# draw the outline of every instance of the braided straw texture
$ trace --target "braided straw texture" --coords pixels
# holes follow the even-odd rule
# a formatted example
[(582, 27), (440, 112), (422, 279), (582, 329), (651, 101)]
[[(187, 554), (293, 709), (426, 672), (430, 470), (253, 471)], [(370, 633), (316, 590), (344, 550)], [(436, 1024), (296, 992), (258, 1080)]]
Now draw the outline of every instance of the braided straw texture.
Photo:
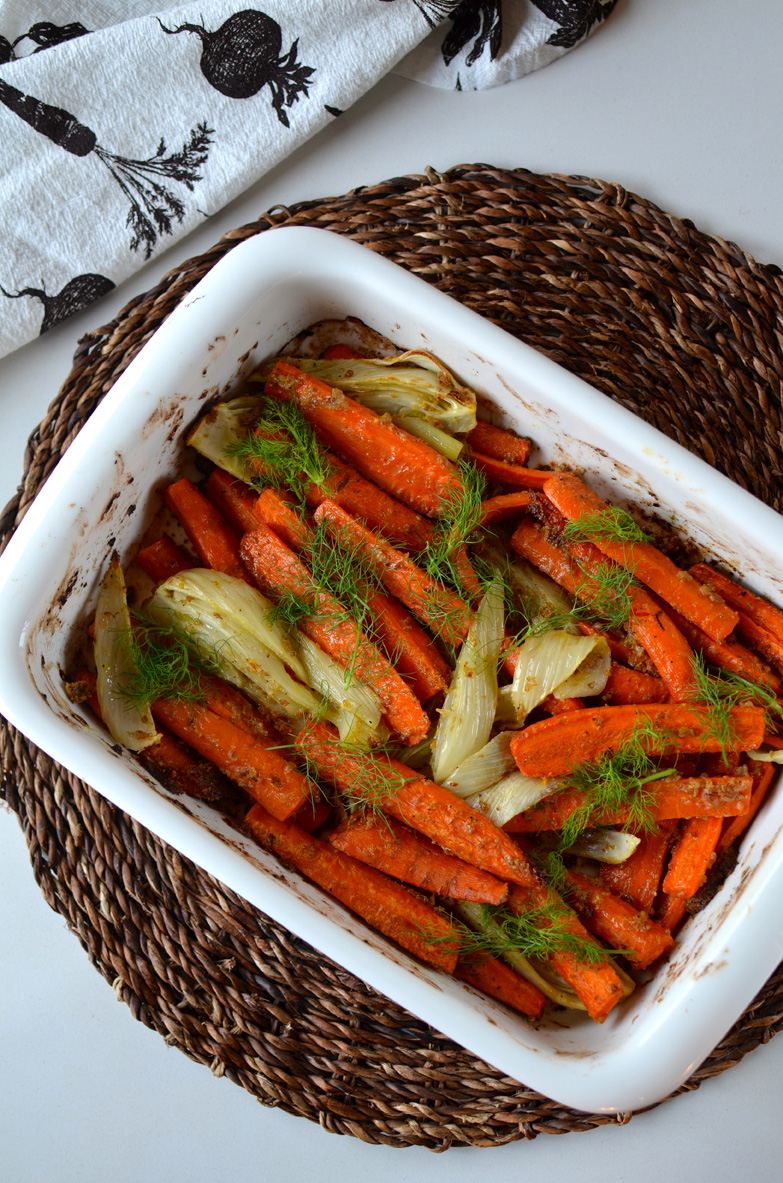
[[(335, 198), (276, 208), (170, 272), (157, 287), (133, 300), (115, 320), (81, 339), (68, 378), (26, 448), (24, 482), (0, 521), (0, 539), (7, 539), (52, 468), (101, 398), (184, 294), (236, 243), (278, 225), (310, 225), (341, 233), (401, 264), (569, 368), (711, 463), (779, 511), (783, 508), (781, 394), (783, 386), (783, 285), (779, 268), (759, 265), (734, 245), (708, 236), (615, 185), (583, 178), (537, 175), (476, 165), (394, 179)], [(4, 795), (23, 826), (37, 880), (49, 905), (63, 916), (94, 964), (137, 1018), (218, 1076), (226, 1075), (266, 1104), (320, 1122), (325, 1129), (387, 1146), (485, 1146), (629, 1121), (631, 1116), (586, 1115), (562, 1107), (498, 1073), (319, 955), (146, 831), (36, 749), (8, 725), (1, 724), (0, 741)], [(783, 965), (737, 1024), (680, 1092), (732, 1066), (783, 1027)]]

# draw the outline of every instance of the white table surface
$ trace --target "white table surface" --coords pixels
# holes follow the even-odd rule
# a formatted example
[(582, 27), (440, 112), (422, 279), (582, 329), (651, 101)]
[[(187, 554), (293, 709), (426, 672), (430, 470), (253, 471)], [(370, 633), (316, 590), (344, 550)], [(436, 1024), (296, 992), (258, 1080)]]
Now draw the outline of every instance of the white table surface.
[[(621, 1128), (606, 1127), (584, 1135), (546, 1136), (487, 1152), (462, 1149), (439, 1157), (417, 1148), (399, 1152), (328, 1135), (313, 1124), (258, 1105), (247, 1093), (165, 1047), (161, 1039), (133, 1020), (36, 889), (17, 821), (0, 816), (0, 1057), (5, 1083), (0, 1111), (0, 1176), (16, 1183), (85, 1181), (252, 1180), (265, 1177), (287, 1183), (303, 1176), (328, 1181), (366, 1174), (375, 1180), (464, 1181), (489, 1168), (498, 1183), (535, 1173), (536, 1181), (605, 1178), (621, 1181), (779, 1179), (783, 1140), (778, 1097), (783, 1079), (783, 1037), (758, 1050), (729, 1072)], [(19, 478), (25, 441), (67, 375), (78, 338), (116, 313), (131, 296), (150, 287), (174, 264), (206, 249), (219, 235), (274, 206), (334, 194), (391, 176), (476, 162), (615, 180), (710, 232), (737, 242), (762, 262), (783, 263), (781, 116), (783, 112), (783, 7), (778, 0), (621, 0), (613, 17), (584, 46), (535, 75), (490, 92), (461, 94), (431, 90), (393, 75), (260, 183), (101, 302), (0, 363), (0, 503), (11, 495)]]

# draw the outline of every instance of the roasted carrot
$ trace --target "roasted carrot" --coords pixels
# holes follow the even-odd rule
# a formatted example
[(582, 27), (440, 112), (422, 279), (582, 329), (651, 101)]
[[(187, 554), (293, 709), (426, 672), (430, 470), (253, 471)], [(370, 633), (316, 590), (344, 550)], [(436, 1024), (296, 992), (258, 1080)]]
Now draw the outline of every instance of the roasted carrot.
[[(655, 800), (650, 808), (651, 819), (656, 822), (672, 819), (695, 817), (734, 816), (745, 812), (749, 804), (753, 778), (749, 776), (715, 777), (686, 777), (672, 776), (653, 783), (651, 790)], [(582, 791), (565, 790), (550, 799), (546, 799), (510, 820), (502, 827), (509, 833), (531, 833), (560, 830), (573, 813), (587, 803), (588, 799)], [(629, 820), (630, 807), (599, 811), (590, 820), (590, 825), (623, 825)]]
[[(677, 701), (689, 701), (697, 690), (690, 646), (669, 617), (643, 588), (636, 586), (629, 589), (630, 614), (627, 627), (647, 653), (666, 684), (670, 694)], [(516, 552), (542, 570), (572, 594), (578, 593), (585, 602), (597, 602), (598, 593), (594, 578), (596, 571), (610, 563), (591, 543), (577, 543), (567, 551), (551, 544), (533, 521), (523, 518), (511, 539), (511, 546)], [(571, 558), (571, 551), (581, 566), (581, 570)]]
[(634, 646), (607, 629), (601, 627), (594, 622), (580, 620), (576, 622), (579, 631), (584, 635), (590, 635), (601, 636), (607, 641), (613, 662), (644, 672), (649, 672), (641, 667), (641, 663), (646, 660), (640, 646)]
[(273, 488), (265, 488), (259, 494), (254, 504), (254, 522), (248, 528), (248, 533), (261, 524), (267, 525), (288, 546), (297, 551), (312, 543), (312, 532), (310, 528), (285, 499)]
[(343, 749), (336, 739), (336, 731), (326, 724), (305, 725), (296, 740), (297, 747), (316, 768), (319, 775), (343, 792), (375, 802), (383, 810), (426, 836), (453, 855), (506, 881), (529, 887), (536, 887), (541, 879), (539, 874), (516, 844), (486, 817), (446, 789), (418, 775), (401, 763), (383, 754), (354, 754)]
[(662, 884), (662, 890), (665, 895), (687, 899), (692, 897), (704, 883), (707, 871), (714, 860), (716, 847), (719, 841), (723, 825), (723, 818), (693, 818), (683, 822), (678, 838), (673, 849), (668, 869)]
[(210, 475), (205, 486), (206, 496), (225, 518), (233, 530), (240, 536), (258, 524), (254, 514), (254, 507), (258, 494), (244, 483), (220, 468), (216, 468)]
[(363, 356), (349, 346), (337, 343), (326, 348), (321, 357), (326, 360), (346, 360), (359, 359)]
[(251, 579), (240, 557), (238, 537), (215, 507), (186, 477), (164, 490), (163, 498), (167, 506), (179, 520), (203, 565), (252, 583)]
[(416, 622), (412, 615), (394, 597), (378, 591), (368, 593), (368, 607), (373, 623), (373, 635), (379, 642), (397, 670), (406, 678), (420, 702), (425, 703), (438, 694), (446, 692), (451, 680), (451, 670), (430, 637)]
[(509, 463), (476, 450), (468, 449), (469, 458), (484, 474), (493, 483), (521, 490), (542, 490), (547, 480), (552, 476), (552, 472), (524, 467), (516, 463)]
[(278, 818), (284, 820), (292, 816), (311, 798), (312, 786), (292, 762), (228, 720), (219, 716), (199, 703), (158, 699), (152, 705), (153, 716), (236, 783)]
[(508, 896), (508, 886), (496, 877), (446, 853), (423, 834), (391, 818), (376, 819), (359, 813), (328, 836), (334, 846), (355, 858), (415, 887), (450, 898), (480, 902), (496, 905), (502, 904)]
[(748, 827), (758, 811), (766, 795), (772, 780), (776, 766), (771, 763), (765, 763), (749, 761), (749, 768), (753, 776), (753, 785), (747, 810), (734, 818), (726, 819), (718, 844), (718, 850), (723, 850), (733, 844)]
[(266, 525), (259, 525), (255, 530), (245, 535), (241, 545), (242, 556), (260, 589), (275, 597), (289, 590), (313, 604), (313, 614), (302, 618), (298, 627), (308, 636), (328, 652), (345, 668), (350, 668), (357, 680), (371, 686), (378, 696), (390, 726), (407, 743), (412, 745), (424, 739), (430, 728), (429, 719), (411, 690), (385, 657), (364, 635), (359, 627), (332, 596), (318, 588), (308, 571), (290, 549)]
[(518, 517), (530, 507), (530, 493), (525, 491), (515, 493), (499, 495), (483, 501), (481, 511), (481, 525), (486, 526), (506, 519)]
[(612, 661), (608, 678), (600, 697), (608, 705), (622, 705), (640, 703), (664, 702), (669, 694), (662, 679), (619, 664)]
[(534, 1018), (540, 1017), (546, 1003), (546, 997), (538, 988), (516, 973), (501, 961), (488, 955), (482, 958), (468, 958), (459, 960), (454, 976), (472, 986), (476, 989), (504, 1003), (519, 1012)]
[(682, 632), (689, 644), (695, 651), (703, 653), (709, 662), (720, 668), (775, 691), (781, 689), (781, 680), (766, 663), (754, 653), (742, 645), (733, 637), (729, 637), (720, 642), (715, 641), (700, 629), (686, 620), (672, 609), (667, 606), (666, 610), (678, 629)]
[[(655, 546), (648, 542), (618, 541), (604, 537), (597, 533), (591, 540), (606, 555), (629, 570), (684, 616), (715, 640), (722, 640), (734, 629), (738, 621), (738, 614), (714, 595), (709, 595), (693, 576), (679, 568)], [(609, 510), (609, 505), (574, 474), (555, 474), (544, 486), (545, 495), (570, 521), (586, 520)]]
[[(594, 1021), (602, 1023), (613, 1008), (623, 997), (622, 983), (609, 959), (593, 964), (580, 960), (571, 951), (559, 951), (551, 954), (549, 959), (552, 966), (575, 992)], [(523, 914), (533, 908), (556, 901), (560, 904), (569, 932), (589, 942), (591, 938), (574, 913), (559, 901), (551, 889), (539, 887), (532, 890), (526, 890), (514, 887), (510, 892), (506, 907), (517, 914)]]
[(285, 361), (278, 361), (266, 381), (265, 391), (269, 396), (288, 401), (295, 400), (314, 429), (321, 443), (335, 452), (398, 499), (427, 516), (438, 517), (450, 501), (462, 492), (461, 480), (455, 467), (429, 445), (399, 428), (390, 421), (313, 376), (305, 374)]
[(481, 454), (518, 465), (526, 465), (532, 446), (532, 440), (517, 436), (510, 432), (480, 420), (474, 428), (466, 435), (466, 442), (471, 449)]
[(294, 824), (310, 834), (314, 834), (324, 827), (332, 813), (332, 808), (328, 801), (319, 796), (304, 804), (290, 820)]
[[(723, 745), (715, 734), (709, 711), (704, 707), (665, 703), (590, 708), (561, 715), (532, 724), (513, 737), (511, 751), (521, 771), (527, 776), (550, 777), (564, 775), (581, 762), (598, 760), (606, 753), (614, 751), (638, 734), (646, 752), (661, 752), (664, 748), (686, 753), (719, 751)], [(752, 751), (761, 743), (764, 731), (764, 711), (754, 706), (736, 706), (729, 711), (733, 730), (732, 746)], [(658, 738), (645, 737), (644, 728), (651, 728)]]
[(245, 817), (245, 826), (253, 838), (283, 861), (293, 866), (380, 932), (422, 960), (448, 973), (453, 973), (457, 963), (458, 939), (449, 921), (428, 904), (380, 872), (361, 863), (290, 823), (282, 822), (255, 805)]
[(195, 566), (194, 560), (176, 545), (171, 539), (165, 536), (144, 548), (137, 553), (135, 561), (155, 583), (159, 583), (170, 577)]
[(364, 557), (377, 573), (387, 590), (398, 599), (423, 623), (450, 644), (460, 643), (467, 634), (472, 620), (472, 611), (458, 596), (430, 577), (402, 552), (393, 547), (364, 526), (334, 502), (325, 499), (315, 512), (315, 520), (322, 522), (335, 540), (348, 542)]
[(222, 679), (208, 675), (202, 675), (199, 681), (204, 706), (213, 713), (229, 721), (263, 743), (280, 743), (279, 737), (270, 719), (235, 687)]
[(783, 611), (772, 604), (767, 600), (745, 588), (726, 576), (703, 563), (690, 567), (690, 574), (699, 581), (708, 585), (728, 604), (738, 612), (774, 636), (783, 644)]
[(670, 934), (646, 915), (612, 893), (608, 888), (573, 871), (567, 873), (569, 903), (587, 929), (607, 942), (612, 948), (624, 950), (627, 960), (637, 968), (645, 968), (669, 950), (674, 945)]
[(639, 844), (630, 857), (620, 864), (602, 864), (600, 870), (600, 880), (609, 890), (625, 899), (640, 911), (649, 913), (653, 907), (659, 888), (665, 860), (676, 824), (674, 820), (660, 822), (655, 830), (641, 834)]
[(656, 914), (658, 923), (669, 932), (673, 932), (686, 914), (686, 901), (684, 897), (676, 896), (668, 896), (661, 892), (656, 907)]

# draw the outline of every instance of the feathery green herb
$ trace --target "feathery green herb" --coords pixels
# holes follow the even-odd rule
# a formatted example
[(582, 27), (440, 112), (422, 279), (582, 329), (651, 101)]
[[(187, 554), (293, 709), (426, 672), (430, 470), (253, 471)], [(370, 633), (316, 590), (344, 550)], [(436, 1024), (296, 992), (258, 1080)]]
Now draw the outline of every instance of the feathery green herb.
[(422, 557), (422, 564), (426, 572), (432, 577), (459, 587), (460, 583), (454, 564), (454, 553), (471, 540), (479, 528), (481, 522), (482, 504), (486, 489), (486, 480), (482, 472), (468, 461), (459, 461), (457, 466), (461, 480), (461, 489), (450, 493), (444, 502), (433, 540), (429, 543)]
[(564, 528), (564, 537), (570, 541), (593, 541), (600, 540), (619, 543), (651, 543), (652, 539), (643, 531), (628, 511), (615, 506), (611, 506), (599, 512), (583, 515), (579, 519), (568, 521)]
[(180, 701), (204, 701), (201, 677), (204, 673), (219, 673), (219, 664), (214, 654), (195, 644), (185, 631), (173, 622), (162, 621), (143, 610), (136, 610), (132, 616), (132, 630), (118, 634), (117, 642), (129, 647), (135, 674), (120, 690), (131, 704), (141, 709), (147, 708), (158, 698), (168, 698)]
[(318, 443), (313, 429), (296, 403), (268, 400), (261, 417), (246, 438), (229, 447), (230, 453), (245, 461), (252, 476), (256, 476), (260, 468), (260, 478), (276, 488), (293, 493), (300, 505), (304, 505), (310, 483), (323, 487), (329, 475), (328, 465)]
[(603, 621), (608, 627), (617, 629), (623, 627), (628, 621), (632, 609), (631, 590), (637, 586), (633, 573), (623, 566), (607, 562), (590, 571), (582, 569), (582, 578), (576, 588), (575, 604), (586, 616)]
[(557, 953), (568, 953), (587, 965), (600, 965), (610, 956), (622, 955), (624, 951), (607, 949), (592, 940), (572, 931), (573, 915), (553, 893), (550, 900), (540, 905), (532, 906), (519, 915), (504, 908), (496, 908), (486, 905), (482, 908), (481, 931), (459, 926), (460, 956), (467, 958), (484, 954), (499, 957), (511, 952), (524, 956), (548, 960)]
[(694, 653), (692, 662), (698, 697), (707, 707), (711, 728), (711, 733), (719, 745), (724, 761), (728, 753), (737, 750), (737, 741), (731, 713), (732, 708), (741, 704), (757, 706), (765, 710), (766, 729), (772, 731), (783, 720), (783, 709), (772, 691), (731, 672), (715, 670), (710, 670), (702, 653)]

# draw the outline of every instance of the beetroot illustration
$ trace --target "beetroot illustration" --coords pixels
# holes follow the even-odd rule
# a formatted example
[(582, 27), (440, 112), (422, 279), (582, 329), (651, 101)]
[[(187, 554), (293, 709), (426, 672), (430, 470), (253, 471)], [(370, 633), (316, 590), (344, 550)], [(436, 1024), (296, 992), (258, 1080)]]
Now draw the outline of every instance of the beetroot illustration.
[(202, 44), (200, 67), (207, 82), (226, 97), (240, 99), (252, 98), (267, 85), (272, 93), (272, 105), (280, 122), (288, 128), (290, 122), (283, 107), (290, 107), (302, 94), (306, 95), (314, 69), (297, 63), (298, 39), (294, 41), (286, 54), (282, 55), (282, 32), (280, 26), (266, 13), (256, 10), (243, 10), (232, 15), (216, 31), (209, 31), (200, 25), (185, 24), (171, 30), (159, 22), (164, 32), (173, 35), (185, 32), (197, 34)]
[(41, 335), (70, 316), (82, 310), (94, 301), (105, 295), (116, 286), (111, 280), (99, 274), (89, 273), (72, 278), (56, 295), (48, 295), (44, 290), (30, 287), (22, 289), (16, 293), (8, 292), (0, 285), (0, 291), (4, 296), (14, 299), (24, 296), (31, 296), (40, 300), (44, 308), (44, 315), (40, 330)]

